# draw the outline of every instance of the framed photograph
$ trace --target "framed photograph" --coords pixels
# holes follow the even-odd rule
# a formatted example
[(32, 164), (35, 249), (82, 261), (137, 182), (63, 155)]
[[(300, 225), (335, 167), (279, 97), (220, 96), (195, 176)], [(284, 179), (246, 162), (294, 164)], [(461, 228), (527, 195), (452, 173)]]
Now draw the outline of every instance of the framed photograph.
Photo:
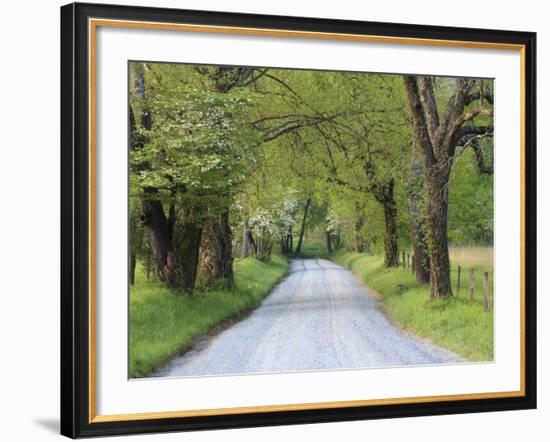
[(72, 4), (61, 7), (61, 434), (72, 437), (273, 425), (536, 408), (536, 199), (535, 84), (536, 37), (535, 33), (90, 4)]

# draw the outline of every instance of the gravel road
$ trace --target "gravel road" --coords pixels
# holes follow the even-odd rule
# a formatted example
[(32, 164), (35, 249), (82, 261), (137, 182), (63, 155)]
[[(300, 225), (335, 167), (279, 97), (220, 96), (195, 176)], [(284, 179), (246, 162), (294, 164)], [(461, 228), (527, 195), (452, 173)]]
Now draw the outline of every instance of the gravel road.
[(230, 374), (301, 371), (448, 363), (462, 361), (457, 355), (403, 332), (387, 318), (380, 308), (380, 302), (367, 291), (350, 271), (328, 260), (305, 259), (292, 261), (289, 275), (280, 283), (255, 311), (246, 318), (215, 336), (202, 338), (192, 350), (172, 360), (153, 376), (196, 376)]

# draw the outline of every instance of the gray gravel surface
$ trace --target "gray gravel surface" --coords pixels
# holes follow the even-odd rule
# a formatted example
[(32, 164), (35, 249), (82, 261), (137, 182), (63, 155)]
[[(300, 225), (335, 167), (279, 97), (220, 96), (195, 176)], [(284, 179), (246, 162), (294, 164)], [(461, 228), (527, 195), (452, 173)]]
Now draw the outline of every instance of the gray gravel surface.
[(189, 376), (302, 371), (449, 363), (462, 361), (457, 355), (403, 332), (380, 310), (380, 301), (373, 297), (349, 270), (328, 260), (305, 259), (292, 261), (289, 274), (250, 316), (213, 337), (203, 337), (192, 350), (172, 360), (153, 376)]

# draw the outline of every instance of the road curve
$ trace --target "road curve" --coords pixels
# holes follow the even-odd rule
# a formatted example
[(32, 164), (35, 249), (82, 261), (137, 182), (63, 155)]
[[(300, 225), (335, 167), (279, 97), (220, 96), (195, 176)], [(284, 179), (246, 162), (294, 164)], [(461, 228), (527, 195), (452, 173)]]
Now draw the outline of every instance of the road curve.
[(289, 274), (272, 292), (255, 311), (246, 318), (215, 336), (202, 338), (193, 349), (183, 355), (173, 359), (152, 376), (167, 377), (302, 371), (449, 363), (462, 361), (458, 356), (421, 339), (409, 335), (394, 325), (380, 309), (378, 300), (372, 296), (350, 271), (328, 260), (305, 259), (292, 261)]

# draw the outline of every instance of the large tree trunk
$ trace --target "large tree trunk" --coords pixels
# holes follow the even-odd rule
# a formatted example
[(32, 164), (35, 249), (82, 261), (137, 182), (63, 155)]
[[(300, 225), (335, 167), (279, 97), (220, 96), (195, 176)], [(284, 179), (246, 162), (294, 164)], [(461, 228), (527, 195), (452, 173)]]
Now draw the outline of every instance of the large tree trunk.
[(362, 230), (365, 224), (365, 218), (363, 212), (363, 208), (360, 204), (356, 204), (356, 211), (357, 215), (354, 227), (355, 244), (356, 252), (361, 253), (369, 252), (369, 246), (366, 240), (364, 239)]
[(131, 253), (130, 256), (130, 276), (129, 274), (130, 285), (134, 285), (135, 283), (135, 279), (136, 259), (136, 255), (135, 253)]
[(193, 290), (195, 283), (198, 267), (199, 250), (202, 230), (196, 223), (192, 214), (192, 210), (189, 210), (187, 215), (179, 218), (174, 227), (173, 237), (174, 249), (168, 254), (167, 265), (168, 284), (175, 288), (179, 288), (188, 291)]
[(167, 265), (168, 253), (171, 249), (169, 228), (162, 204), (158, 199), (150, 199), (148, 195), (142, 199), (142, 208), (141, 221), (144, 225), (146, 236), (150, 246), (154, 264), (155, 272), (160, 280), (167, 283), (170, 286), (169, 280), (174, 280), (168, 271)]
[(421, 225), (412, 215), (410, 221), (413, 254), (414, 266), (417, 283), (422, 284), (428, 283), (430, 280), (430, 263), (429, 256), (426, 244), (427, 241), (424, 230)]
[(332, 233), (331, 230), (326, 230), (326, 244), (328, 253), (330, 254), (333, 252), (333, 248), (331, 234)]
[(293, 252), (293, 239), (292, 224), (289, 228), (287, 235), (287, 249), (289, 254), (292, 254)]
[(417, 283), (421, 284), (428, 283), (430, 279), (430, 272), (429, 259), (424, 224), (423, 208), (425, 203), (423, 194), (424, 190), (422, 165), (418, 156), (417, 150), (413, 147), (410, 172), (407, 188), (407, 196), (413, 253), (414, 266)]
[(304, 214), (301, 227), (299, 239), (296, 249), (295, 253), (296, 257), (300, 252), (301, 254), (301, 248), (303, 240), (303, 235), (304, 237), (307, 222), (307, 218), (309, 209), (311, 202), (311, 197), (309, 197), (306, 202), (306, 204), (304, 210)]
[[(200, 273), (207, 277), (210, 281), (224, 279), (231, 283), (233, 282), (233, 267), (232, 240), (231, 229), (229, 223), (229, 213), (226, 211), (213, 219), (208, 221), (205, 226), (202, 233), (200, 260)], [(248, 236), (244, 235), (246, 242), (248, 242)]]
[(384, 245), (384, 267), (395, 267), (399, 264), (398, 260), (397, 227), (397, 213), (396, 204), (392, 194), (392, 199), (386, 199), (383, 204), (385, 224)]
[(383, 183), (379, 182), (374, 183), (373, 188), (373, 195), (377, 201), (383, 205), (385, 226), (384, 235), (384, 267), (395, 267), (399, 265), (398, 246), (397, 219), (397, 207), (394, 194), (395, 180), (392, 178)]
[(248, 220), (246, 217), (243, 221), (242, 235), (241, 254), (241, 258), (245, 258), (249, 256), (251, 251), (251, 247), (252, 247), (250, 240), (250, 236)]
[(427, 184), (428, 195), (427, 208), (428, 233), (427, 237), (430, 256), (430, 295), (432, 299), (441, 296), (452, 296), (452, 290), (450, 274), (450, 264), (448, 246), (447, 221), (448, 207), (448, 183), (450, 168), (435, 168), (428, 172), (430, 177)]
[(175, 208), (171, 206), (169, 219), (166, 218), (161, 202), (155, 199), (143, 198), (142, 203), (142, 220), (151, 249), (155, 270), (159, 280), (165, 283), (170, 288), (188, 290), (193, 290), (197, 271), (198, 255), (198, 248), (200, 243), (201, 229), (193, 222), (191, 216), (181, 217), (176, 221)]
[(251, 231), (249, 230), (247, 234), (248, 238), (248, 241), (251, 248), (249, 252), (250, 255), (256, 256), (258, 252), (258, 248), (255, 241)]

